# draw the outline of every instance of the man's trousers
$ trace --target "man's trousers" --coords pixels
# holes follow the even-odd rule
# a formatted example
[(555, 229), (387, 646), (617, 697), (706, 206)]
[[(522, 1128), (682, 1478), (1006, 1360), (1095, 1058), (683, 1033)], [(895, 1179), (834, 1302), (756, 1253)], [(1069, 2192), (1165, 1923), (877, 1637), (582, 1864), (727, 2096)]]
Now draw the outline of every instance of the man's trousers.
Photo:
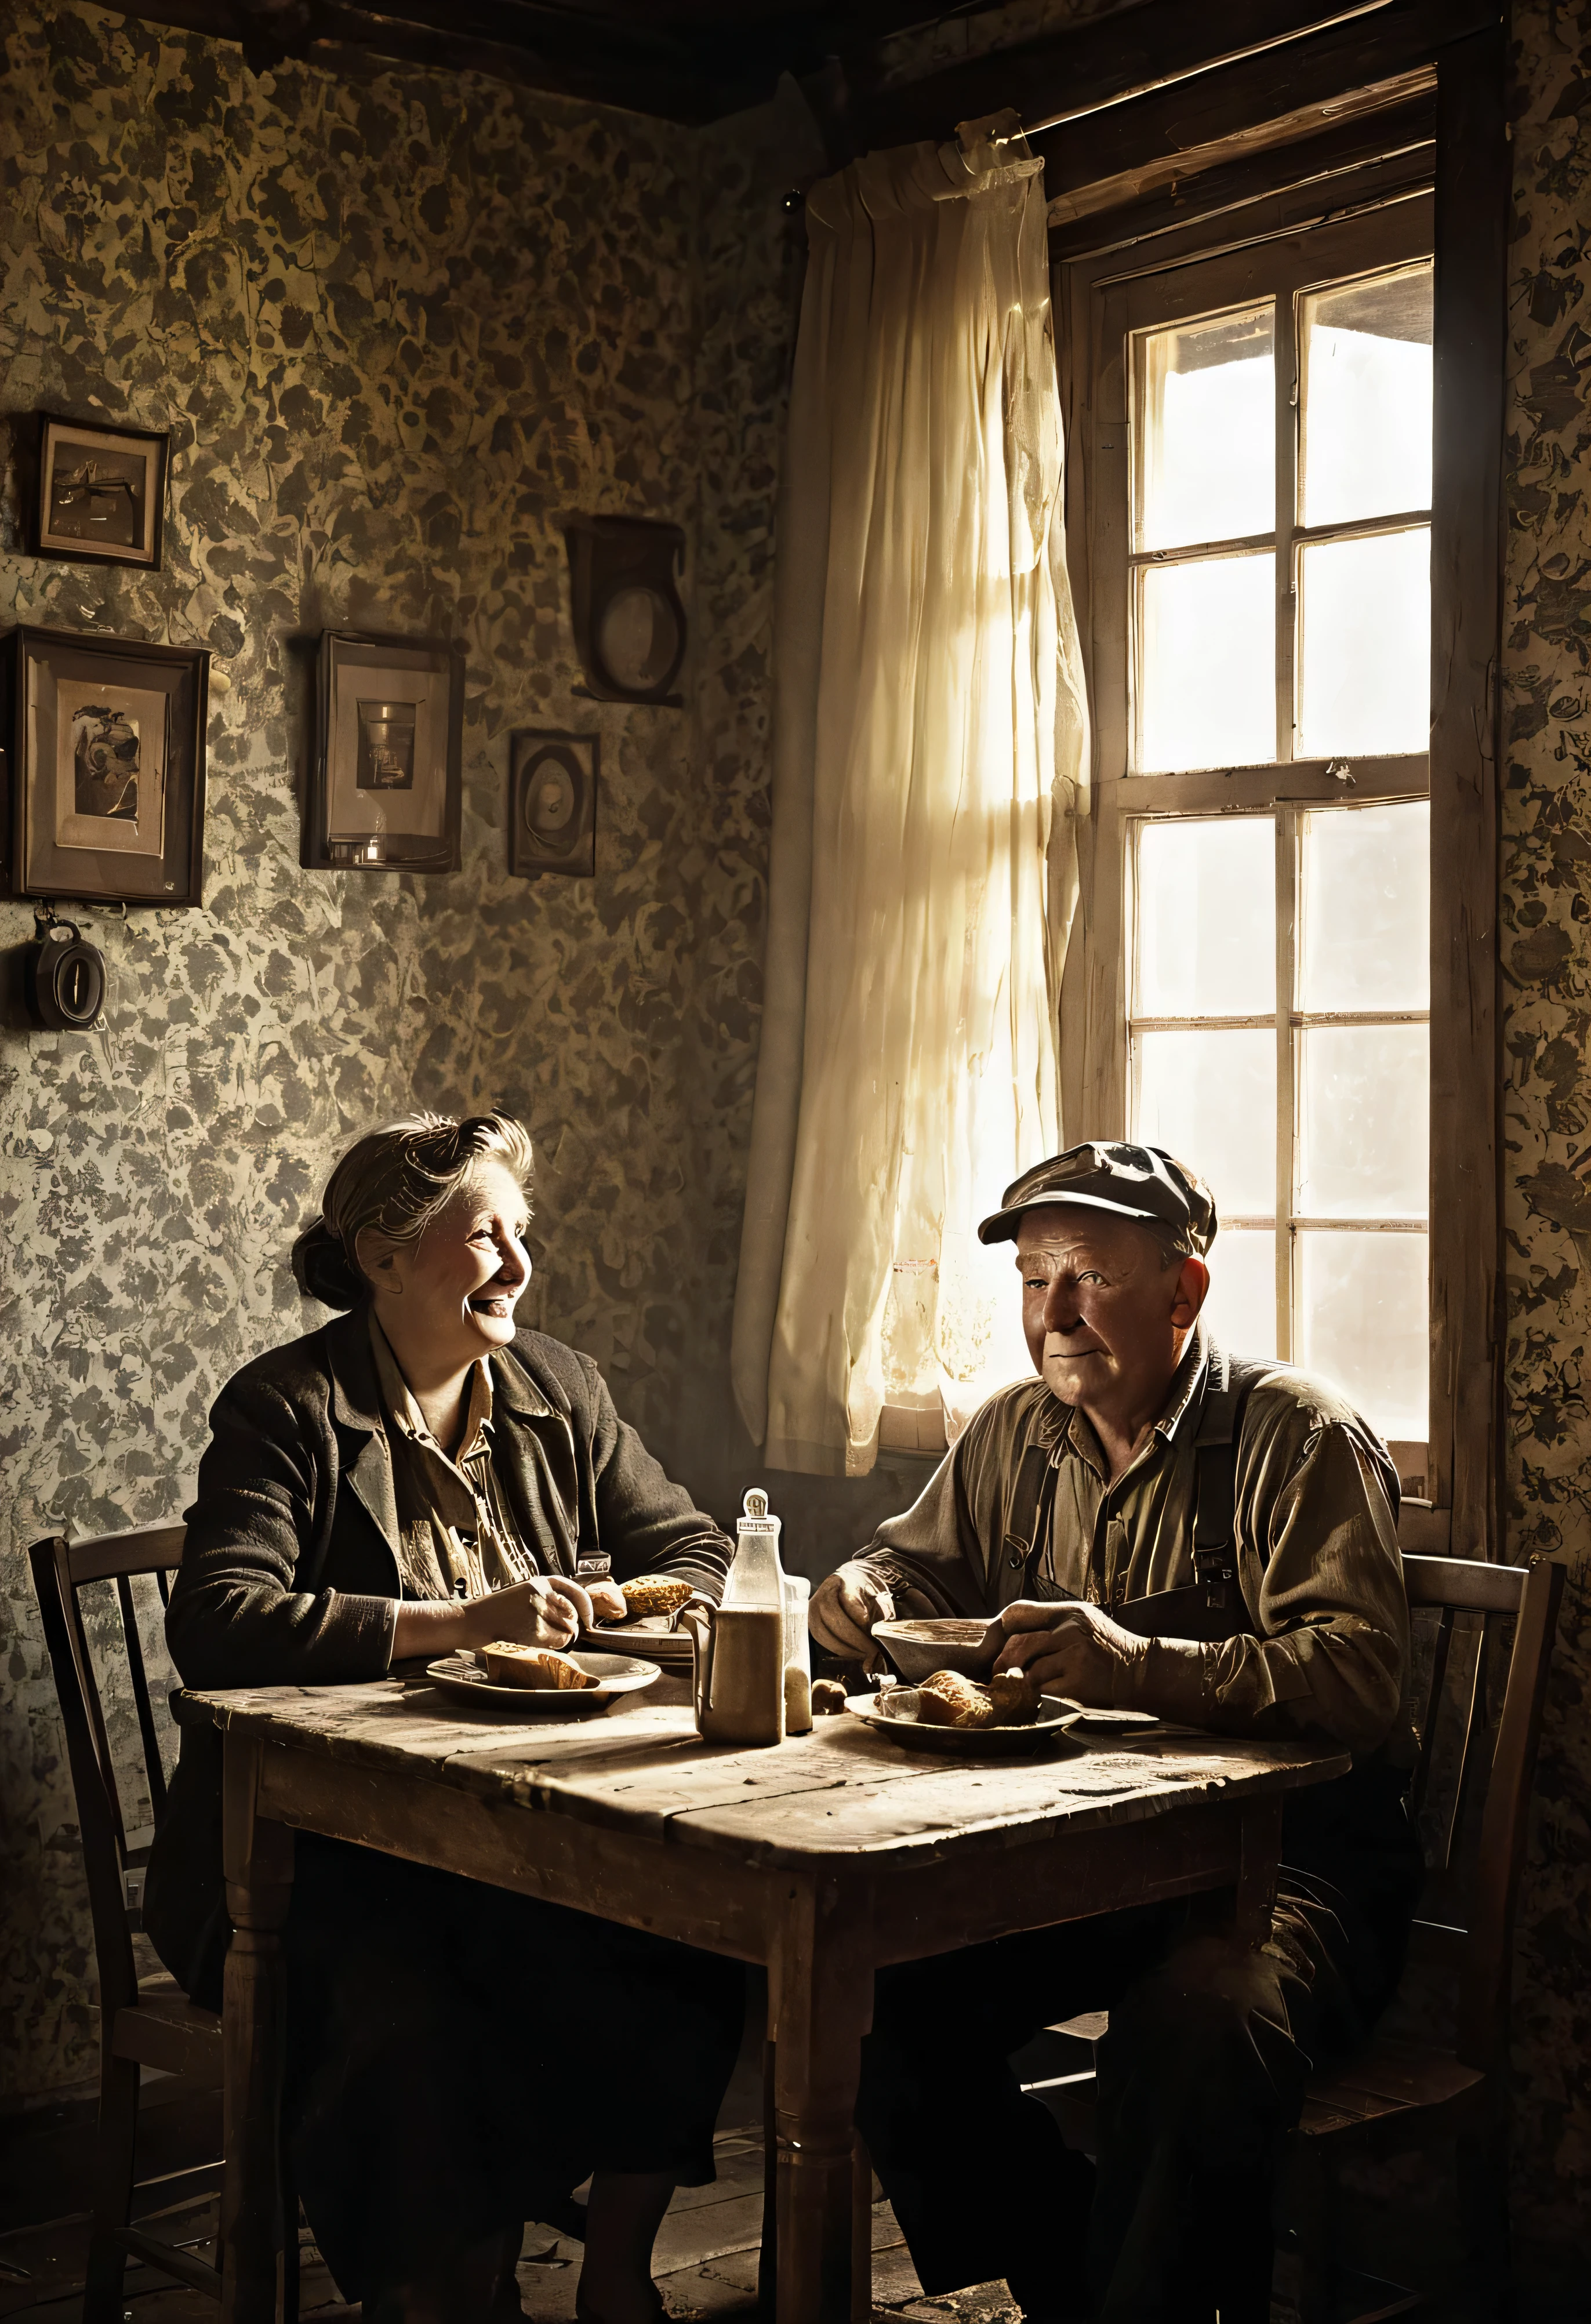
[[(1096, 2318), (1120, 2324), (1267, 2323), (1273, 2250), (1272, 2198), (1279, 2137), (1298, 2120), (1309, 2073), (1358, 2046), (1396, 1979), (1383, 1932), (1324, 1882), (1284, 1873), (1269, 1941), (1262, 1949), (1236, 1942), (1214, 1899), (1154, 1905), (1017, 1936), (879, 1972), (872, 2031), (864, 2044), (858, 2122), (926, 2292), (943, 2292), (1004, 2276), (1016, 2302), (1034, 2318)], [(1044, 2026), (1099, 2008), (1111, 2015), (1098, 2056), (1097, 2177), (1038, 2099), (1024, 2096), (1008, 2058)]]

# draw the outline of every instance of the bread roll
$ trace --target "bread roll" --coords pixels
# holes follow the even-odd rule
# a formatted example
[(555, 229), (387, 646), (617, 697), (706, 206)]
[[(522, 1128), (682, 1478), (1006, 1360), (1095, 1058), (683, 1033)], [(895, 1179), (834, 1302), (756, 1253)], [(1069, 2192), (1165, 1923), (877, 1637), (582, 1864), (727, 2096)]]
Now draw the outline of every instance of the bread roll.
[(599, 1678), (582, 1670), (576, 1663), (554, 1651), (498, 1640), (480, 1650), (489, 1683), (533, 1690), (580, 1690), (594, 1688), (601, 1683)]
[(992, 1723), (993, 1708), (987, 1690), (959, 1673), (943, 1669), (918, 1685), (916, 1714), (919, 1722), (963, 1729), (983, 1728)]
[(844, 1686), (839, 1682), (832, 1679), (818, 1679), (812, 1682), (811, 1706), (814, 1717), (838, 1714), (845, 1711), (847, 1701)]
[(675, 1613), (688, 1601), (693, 1593), (692, 1585), (685, 1580), (653, 1573), (619, 1583), (625, 1600), (627, 1618)]

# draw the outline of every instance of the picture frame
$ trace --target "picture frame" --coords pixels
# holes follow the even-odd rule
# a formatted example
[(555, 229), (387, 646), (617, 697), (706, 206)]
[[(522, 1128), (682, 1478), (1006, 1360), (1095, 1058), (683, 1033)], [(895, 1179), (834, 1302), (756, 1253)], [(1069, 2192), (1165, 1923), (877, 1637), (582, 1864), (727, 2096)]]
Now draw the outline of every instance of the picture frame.
[(464, 659), (451, 641), (350, 630), (326, 630), (321, 639), (317, 665), (317, 739), (301, 861), (307, 869), (446, 873), (459, 869)]
[(209, 653), (206, 650), (22, 625), (0, 640), (0, 733), (5, 744), (6, 882), (14, 896), (195, 908), (201, 906)]
[(122, 565), (159, 571), (161, 563), (170, 448), (168, 434), (43, 412), (40, 413), (32, 548), (38, 556), (60, 561)]
[(595, 809), (600, 770), (600, 737), (556, 730), (529, 729), (510, 733), (508, 831), (508, 870), (513, 877), (533, 878), (547, 872), (592, 878), (595, 872)]

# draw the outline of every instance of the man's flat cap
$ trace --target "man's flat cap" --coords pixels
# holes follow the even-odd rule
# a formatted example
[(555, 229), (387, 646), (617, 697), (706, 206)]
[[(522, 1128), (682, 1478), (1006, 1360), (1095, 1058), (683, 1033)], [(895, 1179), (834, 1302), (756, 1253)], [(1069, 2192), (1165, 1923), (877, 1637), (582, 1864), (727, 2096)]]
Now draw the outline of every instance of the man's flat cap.
[(1203, 1256), (1217, 1236), (1217, 1212), (1209, 1190), (1191, 1170), (1162, 1148), (1122, 1143), (1089, 1140), (1034, 1167), (1006, 1189), (1000, 1209), (979, 1223), (979, 1237), (985, 1245), (1016, 1238), (1022, 1213), (1041, 1205), (1064, 1204), (1092, 1207), (1152, 1224), (1165, 1233), (1174, 1248), (1186, 1255)]

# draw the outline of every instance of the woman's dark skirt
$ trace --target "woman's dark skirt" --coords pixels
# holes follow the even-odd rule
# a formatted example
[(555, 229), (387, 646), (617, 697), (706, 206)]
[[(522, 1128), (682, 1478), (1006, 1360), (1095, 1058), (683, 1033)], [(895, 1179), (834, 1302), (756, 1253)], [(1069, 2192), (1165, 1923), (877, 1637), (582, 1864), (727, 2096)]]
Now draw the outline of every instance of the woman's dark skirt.
[(382, 2289), (430, 2277), (484, 2239), (556, 2208), (591, 2172), (667, 2172), (687, 2186), (713, 2180), (713, 2129), (740, 2043), (744, 1975), (739, 1965), (615, 1923), (317, 1836), (300, 1834), (286, 1943), (289, 2008), (285, 2121), (296, 2187), (321, 2253), (345, 2299), (369, 2301)]

